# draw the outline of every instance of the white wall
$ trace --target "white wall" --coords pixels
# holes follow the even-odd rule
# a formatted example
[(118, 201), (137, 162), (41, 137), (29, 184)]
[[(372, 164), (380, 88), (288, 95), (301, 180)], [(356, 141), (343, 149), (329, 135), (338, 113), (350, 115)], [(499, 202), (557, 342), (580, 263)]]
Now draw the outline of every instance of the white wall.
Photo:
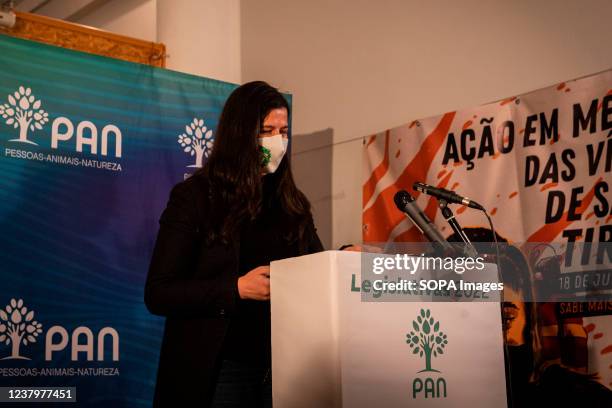
[[(109, 0), (76, 20), (77, 23), (132, 37), (154, 42), (161, 42), (165, 44), (169, 55), (166, 68), (179, 71), (240, 84), (241, 76), (240, 29), (240, 0)], [(57, 1), (51, 3), (58, 12), (66, 11), (71, 3), (64, 3), (64, 10)]]
[(235, 83), (239, 83), (241, 79), (240, 26), (240, 0), (157, 0), (157, 15), (158, 27), (157, 38), (159, 42), (165, 43), (170, 57), (167, 61), (167, 68), (193, 74)]
[[(399, 0), (370, 1), (366, 0), (316, 0), (302, 1), (280, 0), (243, 0), (241, 9), (242, 45), (242, 81), (263, 79), (294, 94), (293, 134), (307, 134), (330, 128), (333, 133), (332, 194), (327, 194), (327, 199), (332, 201), (333, 245), (361, 241), (361, 137), (420, 118), (460, 108), (474, 106), (596, 72), (612, 67), (612, 55), (609, 51), (609, 17), (612, 13), (612, 2), (605, 0), (543, 0), (433, 1)], [(321, 198), (326, 192), (309, 192)]]
[[(103, 4), (75, 21), (76, 23), (86, 25), (119, 34), (144, 40), (154, 42), (157, 40), (157, 0), (112, 0)], [(55, 2), (50, 4), (56, 7), (59, 3)]]

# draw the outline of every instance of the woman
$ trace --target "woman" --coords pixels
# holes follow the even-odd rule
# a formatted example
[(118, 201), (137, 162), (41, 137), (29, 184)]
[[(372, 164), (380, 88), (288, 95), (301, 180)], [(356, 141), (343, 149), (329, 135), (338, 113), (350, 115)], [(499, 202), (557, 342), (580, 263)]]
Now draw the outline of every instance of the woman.
[(323, 247), (314, 228), (309, 201), (295, 186), (287, 154), (289, 106), (284, 97), (273, 87), (259, 81), (245, 84), (234, 91), (227, 100), (221, 115), (212, 152), (206, 165), (190, 178), (174, 187), (160, 221), (160, 227), (145, 288), (145, 302), (151, 313), (167, 317), (161, 351), (154, 404), (158, 407), (195, 406), (271, 406), (271, 374), (269, 265), (271, 261), (322, 251)]

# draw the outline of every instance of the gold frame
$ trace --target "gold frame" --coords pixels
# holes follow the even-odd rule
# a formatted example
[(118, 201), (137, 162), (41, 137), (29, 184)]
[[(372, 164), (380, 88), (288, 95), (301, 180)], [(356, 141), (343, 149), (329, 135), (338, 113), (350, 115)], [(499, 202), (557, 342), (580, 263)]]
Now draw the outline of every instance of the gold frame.
[(12, 28), (0, 27), (0, 34), (5, 34), (11, 36), (44, 43), (61, 47), (128, 61), (164, 68), (166, 64), (166, 48), (164, 44), (145, 41), (93, 28), (39, 15), (15, 11), (16, 17), (16, 25)]

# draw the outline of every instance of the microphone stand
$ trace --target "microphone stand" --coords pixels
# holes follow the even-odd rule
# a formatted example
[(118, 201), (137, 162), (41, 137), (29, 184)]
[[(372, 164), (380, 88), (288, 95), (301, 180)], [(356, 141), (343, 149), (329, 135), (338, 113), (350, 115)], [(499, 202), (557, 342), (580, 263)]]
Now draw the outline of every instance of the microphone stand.
[(439, 205), (442, 214), (445, 219), (449, 224), (455, 233), (461, 238), (465, 245), (462, 252), (468, 256), (474, 257), (478, 256), (478, 253), (458, 222), (457, 221), (453, 212), (448, 206), (448, 202), (443, 199), (439, 199)]
[[(452, 211), (448, 206), (448, 202), (443, 199), (439, 199), (439, 207), (445, 219), (450, 225), (455, 233), (462, 239), (465, 244), (463, 251), (464, 255), (476, 258), (479, 254), (457, 221)], [(511, 381), (511, 363), (509, 359), (509, 347), (506, 339), (507, 334), (504, 330), (504, 340), (503, 344), (504, 352), (504, 365), (506, 378), (506, 382), (508, 406), (512, 406), (514, 398)], [(496, 246), (496, 258), (495, 263), (497, 267), (498, 279), (501, 283), (503, 280), (500, 269), (499, 248), (492, 223), (490, 218), (485, 210), (484, 211), (490, 223)], [(500, 293), (500, 303), (501, 319), (503, 323), (504, 294), (503, 289)]]

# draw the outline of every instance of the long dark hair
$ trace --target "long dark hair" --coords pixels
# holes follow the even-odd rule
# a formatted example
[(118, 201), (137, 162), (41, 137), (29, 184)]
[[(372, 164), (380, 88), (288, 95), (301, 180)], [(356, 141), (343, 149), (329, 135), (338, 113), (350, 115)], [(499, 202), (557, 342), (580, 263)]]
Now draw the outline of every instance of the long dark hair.
[[(277, 89), (262, 81), (255, 81), (244, 84), (233, 91), (225, 103), (219, 122), (211, 155), (204, 166), (194, 177), (204, 178), (207, 182), (210, 204), (207, 220), (209, 224), (207, 242), (216, 242), (229, 243), (243, 222), (255, 219), (264, 205), (274, 206), (294, 222), (287, 223), (294, 227), (286, 233), (290, 240), (301, 239), (311, 218), (310, 203), (301, 191), (296, 187), (291, 170), (289, 154), (286, 154), (275, 172), (262, 177), (262, 158), (258, 140), (265, 117), (274, 109), (285, 108), (290, 116), (290, 109), (287, 101)], [(266, 186), (267, 203), (263, 203), (263, 190), (264, 178)]]

